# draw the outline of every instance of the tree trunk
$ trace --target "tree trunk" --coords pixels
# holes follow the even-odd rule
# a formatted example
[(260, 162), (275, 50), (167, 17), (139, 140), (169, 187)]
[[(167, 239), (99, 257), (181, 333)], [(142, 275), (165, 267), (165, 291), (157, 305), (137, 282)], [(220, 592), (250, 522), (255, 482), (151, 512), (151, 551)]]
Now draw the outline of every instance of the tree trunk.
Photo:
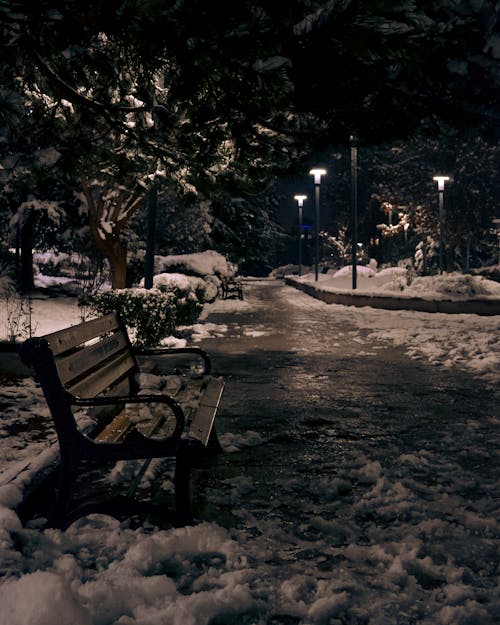
[(105, 257), (109, 259), (111, 271), (112, 288), (117, 289), (122, 289), (126, 288), (127, 260), (127, 247), (125, 243), (121, 242), (118, 238), (112, 237), (104, 239), (99, 237), (95, 242), (95, 246)]
[(126, 288), (127, 261), (127, 247), (126, 243), (122, 242), (118, 237), (111, 235), (103, 239), (97, 229), (91, 226), (91, 231), (95, 247), (103, 256), (109, 260), (110, 264), (111, 272), (112, 288), (117, 289), (122, 289)]
[(127, 285), (126, 277), (127, 278), (127, 246), (119, 241), (114, 241), (113, 250), (109, 252), (108, 256), (110, 261), (112, 278), (112, 288), (117, 289), (125, 289)]

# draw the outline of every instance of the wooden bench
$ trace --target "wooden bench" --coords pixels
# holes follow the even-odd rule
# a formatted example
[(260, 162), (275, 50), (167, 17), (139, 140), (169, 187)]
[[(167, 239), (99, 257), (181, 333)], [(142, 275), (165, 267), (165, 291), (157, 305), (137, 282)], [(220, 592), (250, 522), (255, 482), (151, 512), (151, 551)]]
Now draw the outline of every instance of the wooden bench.
[(221, 283), (222, 299), (226, 299), (230, 297), (236, 297), (243, 301), (243, 286), (241, 281), (233, 279), (222, 278)]
[[(174, 487), (176, 523), (183, 524), (192, 521), (189, 486), (191, 467), (203, 465), (210, 452), (219, 450), (214, 424), (224, 385), (223, 379), (210, 375), (211, 363), (209, 355), (198, 347), (158, 348), (138, 351), (133, 349), (124, 325), (115, 312), (39, 338), (30, 338), (21, 345), (20, 354), (22, 361), (33, 369), (44, 393), (57, 432), (60, 454), (60, 478), (53, 524), (64, 525), (64, 519), (79, 517), (76, 509), (72, 511), (70, 501), (83, 464), (122, 460), (145, 459), (141, 474), (152, 458), (172, 457), (175, 461)], [(140, 390), (139, 379), (169, 372), (159, 378), (164, 389), (154, 392)], [(139, 406), (154, 408), (159, 415), (151, 420), (146, 429), (136, 423)], [(172, 364), (189, 366), (189, 370), (164, 368), (173, 359), (178, 359)], [(81, 424), (82, 409), (85, 415), (86, 429)]]

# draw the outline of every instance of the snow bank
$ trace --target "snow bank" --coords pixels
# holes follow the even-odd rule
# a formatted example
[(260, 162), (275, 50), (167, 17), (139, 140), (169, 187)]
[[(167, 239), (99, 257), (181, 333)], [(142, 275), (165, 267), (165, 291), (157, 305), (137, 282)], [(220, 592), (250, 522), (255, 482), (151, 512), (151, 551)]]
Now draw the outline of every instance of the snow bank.
[[(481, 276), (477, 276), (455, 272), (432, 276), (415, 277), (404, 268), (400, 267), (387, 268), (377, 271), (368, 266), (357, 266), (357, 293), (375, 295), (383, 293), (385, 295), (394, 292), (399, 296), (418, 297), (423, 297), (427, 299), (443, 299), (464, 300), (482, 297), (500, 299), (500, 283), (493, 281)], [(319, 274), (318, 279), (318, 284), (322, 291), (347, 291), (352, 292), (352, 266), (347, 266), (331, 274)], [(294, 280), (313, 285), (316, 284), (314, 274), (307, 274), (298, 278), (294, 276)]]
[(439, 276), (418, 277), (413, 280), (411, 284), (405, 291), (417, 295), (423, 295), (428, 298), (435, 296), (445, 296), (455, 298), (472, 299), (476, 297), (493, 297), (500, 298), (500, 283), (488, 279), (484, 277), (458, 273), (452, 273)]
[[(201, 293), (203, 302), (209, 302), (214, 301), (218, 293), (218, 281), (212, 276), (201, 277), (179, 273), (161, 273), (153, 276), (153, 287), (177, 288), (182, 291), (196, 293)], [(144, 287), (144, 279), (141, 279), (139, 286)]]
[(233, 265), (221, 254), (212, 250), (208, 250), (200, 253), (180, 255), (159, 256), (155, 256), (155, 274), (167, 272), (172, 269), (180, 270), (182, 267), (182, 273), (197, 275), (203, 277), (213, 275), (220, 277), (232, 277), (236, 272), (237, 268)]

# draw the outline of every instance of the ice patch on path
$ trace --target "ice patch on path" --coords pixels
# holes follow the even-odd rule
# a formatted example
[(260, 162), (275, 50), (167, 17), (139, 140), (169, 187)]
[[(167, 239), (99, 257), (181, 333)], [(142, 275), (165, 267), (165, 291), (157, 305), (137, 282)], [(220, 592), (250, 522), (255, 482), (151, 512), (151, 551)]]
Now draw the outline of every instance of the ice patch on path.
[[(228, 327), (226, 324), (204, 323), (200, 323), (190, 326), (189, 328), (192, 332), (191, 340), (194, 342), (198, 342), (207, 339), (217, 337), (222, 337), (226, 335), (228, 331)], [(181, 330), (184, 328), (178, 328)]]
[(223, 448), (224, 452), (231, 453), (237, 452), (244, 448), (259, 445), (263, 442), (262, 436), (258, 433), (254, 431), (248, 431), (240, 434), (226, 433), (219, 436), (219, 440)]

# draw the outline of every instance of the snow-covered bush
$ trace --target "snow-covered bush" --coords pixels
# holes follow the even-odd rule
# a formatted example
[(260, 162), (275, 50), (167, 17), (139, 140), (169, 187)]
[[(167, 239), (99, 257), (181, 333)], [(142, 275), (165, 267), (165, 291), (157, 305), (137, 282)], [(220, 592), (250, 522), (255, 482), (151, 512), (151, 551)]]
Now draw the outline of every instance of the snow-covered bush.
[(219, 278), (231, 278), (237, 273), (237, 266), (231, 263), (221, 254), (212, 250), (208, 250), (200, 253), (180, 255), (162, 256), (155, 256), (155, 274), (171, 271), (176, 271), (183, 274), (204, 277), (211, 276), (215, 276)]
[(411, 291), (417, 294), (422, 293), (432, 293), (440, 296), (456, 298), (459, 297), (465, 298), (488, 297), (500, 297), (500, 285), (493, 281), (484, 278), (480, 276), (474, 276), (457, 272), (433, 276), (422, 276), (415, 279), (411, 285)]
[(33, 259), (36, 271), (44, 275), (53, 276), (63, 276), (72, 277), (77, 274), (81, 265), (90, 262), (88, 258), (79, 254), (68, 254), (63, 252), (53, 251), (48, 251), (44, 252), (34, 252)]
[[(274, 269), (269, 273), (269, 277), (278, 278), (282, 278), (286, 275), (298, 275), (298, 265), (292, 264), (286, 264), (288, 265), (281, 266)], [(303, 266), (302, 269), (302, 273), (307, 273), (309, 270)]]
[(113, 311), (117, 311), (130, 331), (131, 339), (139, 346), (153, 346), (158, 344), (161, 339), (172, 334), (175, 328), (177, 319), (177, 299), (174, 293), (162, 291), (158, 289), (148, 289), (133, 288), (127, 289), (103, 291), (97, 294), (92, 298), (91, 305), (92, 309), (99, 314), (106, 314)]
[[(159, 284), (163, 281), (175, 279), (168, 277), (181, 274), (186, 278), (193, 279), (197, 277), (202, 279), (204, 283), (203, 301), (210, 302), (215, 300), (221, 285), (221, 279), (229, 279), (235, 276), (238, 269), (237, 265), (230, 262), (221, 254), (213, 250), (207, 250), (203, 252), (190, 254), (162, 256), (155, 256), (155, 269), (154, 285)], [(201, 287), (201, 283), (195, 283), (196, 291)]]
[(91, 309), (100, 314), (104, 314), (114, 311), (119, 312), (127, 327), (131, 329), (133, 338), (136, 344), (146, 346), (156, 345), (164, 338), (174, 333), (176, 326), (191, 325), (197, 321), (203, 307), (204, 297), (204, 290), (201, 285), (197, 290), (192, 281), (185, 276), (178, 275), (177, 280), (159, 279), (153, 289), (136, 288), (102, 291), (90, 297)]
[(163, 293), (171, 294), (175, 297), (176, 319), (176, 325), (190, 325), (196, 322), (203, 308), (203, 304), (205, 301), (205, 292), (204, 283), (201, 279), (198, 284), (191, 277), (178, 275), (178, 279), (170, 280), (166, 277), (170, 274), (162, 274), (164, 280), (156, 279), (157, 288)]
[[(153, 286), (161, 289), (174, 291), (182, 297), (194, 297), (201, 303), (211, 302), (216, 299), (218, 291), (218, 283), (209, 276), (202, 277), (182, 274), (183, 273), (161, 273), (153, 277)], [(139, 286), (144, 287), (144, 279), (141, 279)]]

